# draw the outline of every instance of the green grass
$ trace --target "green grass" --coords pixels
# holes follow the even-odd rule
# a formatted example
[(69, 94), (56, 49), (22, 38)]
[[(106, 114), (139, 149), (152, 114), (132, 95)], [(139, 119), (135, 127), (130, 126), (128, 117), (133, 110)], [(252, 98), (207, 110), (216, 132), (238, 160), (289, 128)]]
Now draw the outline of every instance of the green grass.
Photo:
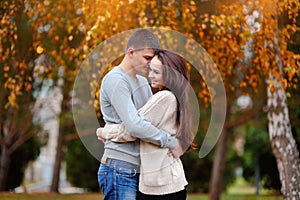
[[(262, 195), (255, 195), (256, 190), (255, 186), (252, 185), (247, 182), (242, 178), (238, 178), (232, 186), (228, 188), (227, 192), (223, 194), (222, 193), (221, 200), (282, 200), (283, 198), (282, 196), (274, 194), (274, 192), (268, 190), (262, 189), (260, 189), (260, 194)], [(199, 194), (189, 194), (187, 200), (208, 200), (208, 195), (204, 194), (203, 195)]]
[[(273, 194), (269, 191), (265, 190), (261, 190), (261, 195), (255, 195), (255, 187), (251, 185), (241, 178), (238, 178), (234, 184), (230, 187), (226, 193), (222, 194), (221, 200), (282, 200), (283, 198), (282, 196)], [(74, 194), (66, 194), (44, 193), (33, 193), (29, 194), (21, 193), (23, 194), (9, 193), (0, 193), (0, 200), (101, 200), (102, 198), (100, 191), (99, 193)], [(189, 193), (187, 200), (208, 200), (208, 194), (195, 194)]]
[[(281, 196), (263, 195), (247, 195), (227, 194), (223, 194), (221, 198), (221, 200), (281, 200), (284, 198)], [(206, 195), (189, 194), (187, 200), (208, 200), (208, 196)]]
[[(42, 193), (24, 194), (4, 193), (0, 193), (0, 200), (98, 200), (102, 199), (100, 193), (76, 194), (62, 194)], [(228, 194), (224, 194), (221, 199), (224, 200), (280, 200), (284, 199), (280, 196), (260, 195), (261, 196), (251, 195), (246, 195)], [(204, 194), (189, 194), (187, 200), (208, 200), (208, 196)]]
[(5, 193), (1, 194), (0, 192), (0, 200), (100, 200), (101, 198), (101, 194), (94, 193), (84, 194), (61, 194), (45, 193), (41, 193), (23, 194)]
[[(255, 194), (256, 192), (256, 188), (255, 186), (250, 184), (247, 182), (241, 177), (239, 178), (237, 178), (235, 182), (232, 186), (228, 188), (227, 193), (230, 194), (239, 194), (237, 195), (246, 194)], [(261, 188), (260, 189), (259, 193), (263, 195), (268, 195), (273, 194), (274, 196), (274, 191), (268, 190)]]

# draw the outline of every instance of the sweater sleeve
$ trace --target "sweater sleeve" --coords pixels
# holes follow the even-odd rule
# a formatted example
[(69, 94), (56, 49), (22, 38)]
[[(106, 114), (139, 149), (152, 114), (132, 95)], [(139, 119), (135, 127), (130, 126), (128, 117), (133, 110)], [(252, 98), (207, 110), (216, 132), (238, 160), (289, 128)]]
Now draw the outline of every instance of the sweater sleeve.
[[(149, 122), (156, 127), (161, 128), (165, 131), (171, 134), (175, 134), (176, 130), (175, 124), (176, 116), (177, 104), (175, 96), (169, 91), (160, 91), (151, 97), (145, 105), (137, 112), (141, 115)], [(133, 141), (137, 139), (131, 135), (125, 128), (124, 123), (119, 124), (106, 124), (102, 131), (102, 135), (105, 139), (110, 140), (116, 142), (124, 142)]]
[(112, 79), (107, 78), (104, 84), (106, 85), (105, 89), (106, 94), (110, 100), (116, 112), (123, 123), (125, 127), (125, 129), (129, 132), (131, 136), (138, 138), (146, 142), (149, 142), (158, 145), (162, 147), (171, 148), (176, 148), (178, 144), (177, 138), (173, 137), (166, 132), (156, 127), (139, 115), (134, 105), (131, 97), (131, 93), (129, 84), (124, 78), (120, 77), (113, 78), (109, 77)]

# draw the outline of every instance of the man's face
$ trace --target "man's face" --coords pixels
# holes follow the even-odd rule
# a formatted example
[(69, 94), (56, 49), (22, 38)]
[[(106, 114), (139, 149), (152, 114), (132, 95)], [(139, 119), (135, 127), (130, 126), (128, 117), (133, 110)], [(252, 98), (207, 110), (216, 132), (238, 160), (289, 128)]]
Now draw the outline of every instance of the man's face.
[(149, 48), (144, 48), (146, 49), (138, 50), (134, 50), (133, 55), (133, 68), (137, 74), (144, 76), (146, 76), (148, 75), (149, 65), (151, 61), (155, 54), (155, 52), (154, 50)]

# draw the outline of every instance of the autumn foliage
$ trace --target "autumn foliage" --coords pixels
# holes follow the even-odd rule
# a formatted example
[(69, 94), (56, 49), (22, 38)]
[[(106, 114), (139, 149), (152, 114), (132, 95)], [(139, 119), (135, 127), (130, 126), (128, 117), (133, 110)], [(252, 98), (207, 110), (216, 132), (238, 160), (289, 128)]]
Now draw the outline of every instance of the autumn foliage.
[[(299, 0), (279, 1), (266, 0), (250, 1), (210, 1), (206, 2), (189, 0), (176, 1), (158, 0), (110, 0), (46, 0), (42, 1), (30, 0), (2, 0), (0, 4), (0, 106), (1, 115), (0, 120), (1, 129), (0, 142), (2, 147), (6, 146), (5, 142), (4, 125), (11, 122), (5, 113), (10, 109), (18, 109), (19, 105), (27, 103), (34, 103), (34, 91), (38, 91), (45, 80), (53, 80), (55, 86), (60, 78), (64, 79), (64, 95), (70, 102), (73, 83), (82, 62), (96, 46), (108, 38), (118, 33), (138, 27), (159, 27), (171, 29), (182, 33), (198, 42), (209, 54), (218, 68), (228, 94), (240, 94), (249, 95), (253, 92), (258, 92), (260, 87), (265, 84), (265, 79), (270, 73), (279, 78), (285, 88), (290, 87), (297, 88), (299, 84), (299, 64), (300, 56), (289, 50), (288, 46), (292, 43), (291, 38), (300, 31), (298, 22), (300, 6)], [(198, 95), (206, 104), (210, 103), (210, 96), (205, 83), (199, 81), (191, 84), (199, 84), (202, 88)], [(95, 82), (91, 83), (91, 87), (95, 87), (99, 75), (94, 73)], [(282, 69), (279, 68), (277, 56), (282, 60)], [(92, 102), (99, 114), (99, 103)], [(42, 54), (44, 59), (40, 60)], [(96, 98), (100, 97), (98, 92)]]

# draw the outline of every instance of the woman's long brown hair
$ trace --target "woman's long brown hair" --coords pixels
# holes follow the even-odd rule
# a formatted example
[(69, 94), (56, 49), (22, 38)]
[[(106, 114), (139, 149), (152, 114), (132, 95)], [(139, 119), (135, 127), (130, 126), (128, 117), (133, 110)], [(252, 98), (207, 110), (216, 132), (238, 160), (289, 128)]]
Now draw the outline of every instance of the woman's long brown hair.
[(192, 122), (191, 113), (189, 109), (189, 79), (190, 81), (189, 72), (185, 60), (179, 55), (171, 51), (167, 50), (157, 50), (157, 58), (162, 62), (163, 66), (163, 79), (164, 89), (170, 90), (176, 97), (177, 101), (177, 113), (176, 122), (178, 126), (178, 130), (177, 131), (176, 136), (179, 140), (181, 144), (182, 149), (186, 151), (187, 150), (195, 149), (195, 146), (193, 142), (194, 136), (192, 129)]

